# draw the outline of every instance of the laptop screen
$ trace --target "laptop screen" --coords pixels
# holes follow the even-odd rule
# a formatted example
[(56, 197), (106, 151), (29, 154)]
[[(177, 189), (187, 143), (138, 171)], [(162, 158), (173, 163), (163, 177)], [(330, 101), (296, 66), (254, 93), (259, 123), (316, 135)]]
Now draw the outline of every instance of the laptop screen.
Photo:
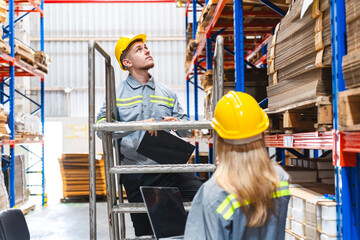
[(187, 216), (184, 208), (179, 189), (175, 187), (140, 187), (142, 195), (147, 211), (153, 231), (157, 239), (175, 236), (179, 236), (184, 234), (185, 227)]

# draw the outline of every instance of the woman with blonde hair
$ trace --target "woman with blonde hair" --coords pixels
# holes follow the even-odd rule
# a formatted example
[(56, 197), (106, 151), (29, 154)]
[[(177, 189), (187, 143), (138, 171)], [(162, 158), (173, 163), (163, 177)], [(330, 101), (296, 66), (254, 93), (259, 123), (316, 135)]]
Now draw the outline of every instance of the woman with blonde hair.
[(231, 91), (223, 97), (217, 104), (212, 125), (218, 134), (215, 148), (217, 155), (218, 166), (211, 179), (202, 185), (194, 199), (187, 220), (185, 232), (185, 239), (199, 240), (204, 239), (210, 240), (215, 239), (262, 239), (275, 240), (284, 239), (285, 233), (285, 226), (288, 203), (290, 197), (288, 175), (280, 166), (271, 162), (264, 141), (264, 131), (268, 128), (269, 122), (268, 117), (253, 97), (245, 93)]

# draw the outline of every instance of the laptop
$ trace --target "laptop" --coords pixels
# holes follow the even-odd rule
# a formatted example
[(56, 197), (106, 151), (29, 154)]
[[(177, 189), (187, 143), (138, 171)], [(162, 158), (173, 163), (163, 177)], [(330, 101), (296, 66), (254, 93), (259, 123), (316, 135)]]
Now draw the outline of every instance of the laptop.
[(157, 136), (151, 136), (147, 130), (142, 140), (138, 147), (137, 152), (161, 164), (185, 164), (189, 159), (195, 148), (195, 146), (170, 133), (166, 131), (157, 131)]
[(184, 208), (183, 203), (179, 189), (176, 187), (155, 187), (142, 186), (140, 189), (142, 196), (144, 202), (147, 210), (147, 212), (152, 229), (156, 239), (183, 239), (183, 238), (187, 216), (187, 214)]

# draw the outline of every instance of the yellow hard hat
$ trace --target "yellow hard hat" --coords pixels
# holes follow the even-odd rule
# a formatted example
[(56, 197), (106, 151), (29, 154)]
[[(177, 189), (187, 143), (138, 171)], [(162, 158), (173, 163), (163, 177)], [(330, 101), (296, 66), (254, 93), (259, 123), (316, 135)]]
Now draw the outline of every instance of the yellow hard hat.
[(123, 65), (120, 58), (121, 58), (122, 53), (129, 47), (129, 45), (135, 41), (139, 41), (139, 40), (145, 43), (146, 39), (147, 36), (144, 34), (140, 34), (131, 38), (127, 37), (120, 37), (115, 47), (115, 56), (120, 65), (121, 69), (125, 71), (127, 70)]
[(220, 99), (216, 106), (214, 116), (211, 124), (221, 138), (228, 139), (241, 139), (253, 137), (265, 131), (269, 125), (269, 120), (267, 115), (257, 102), (251, 95), (241, 92), (230, 91)]

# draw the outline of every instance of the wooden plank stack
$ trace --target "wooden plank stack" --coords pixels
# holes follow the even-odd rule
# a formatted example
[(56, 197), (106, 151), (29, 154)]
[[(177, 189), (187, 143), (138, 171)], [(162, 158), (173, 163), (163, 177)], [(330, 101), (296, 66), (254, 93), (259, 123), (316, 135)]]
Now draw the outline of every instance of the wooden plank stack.
[[(20, 154), (15, 156), (15, 205), (18, 206), (24, 205), (26, 200), (26, 184), (25, 163), (25, 159), (24, 155)], [(7, 188), (9, 192), (9, 180), (10, 182), (9, 167), (4, 173), (5, 184)], [(8, 160), (9, 160), (9, 156), (8, 155), (4, 155), (3, 157)], [(2, 165), (3, 167), (8, 165), (3, 162)]]
[[(61, 173), (63, 182), (63, 198), (87, 198), (89, 195), (89, 169), (88, 154), (63, 154), (59, 160)], [(96, 196), (106, 196), (105, 176), (104, 167), (104, 162), (102, 158), (100, 160), (96, 160)]]
[(347, 34), (347, 54), (343, 58), (343, 71), (345, 82), (347, 88), (351, 88), (360, 87), (360, 6), (358, 0), (346, 0), (346, 12)]
[(275, 109), (306, 100), (313, 99), (317, 97), (331, 94), (331, 40), (330, 9), (329, 0), (315, 0), (312, 8), (307, 10), (302, 19), (299, 18), (304, 0), (298, 0), (293, 3), (291, 8), (286, 15), (276, 27), (273, 36), (268, 45), (268, 66), (269, 84), (267, 91), (269, 102), (269, 110)]

